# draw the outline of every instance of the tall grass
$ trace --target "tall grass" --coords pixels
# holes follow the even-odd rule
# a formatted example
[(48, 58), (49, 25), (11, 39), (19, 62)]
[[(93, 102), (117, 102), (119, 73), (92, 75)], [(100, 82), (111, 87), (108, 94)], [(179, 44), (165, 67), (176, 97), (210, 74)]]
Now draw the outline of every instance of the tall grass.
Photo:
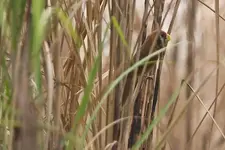
[[(157, 0), (153, 1), (119, 0), (72, 1), (66, 0), (62, 1), (58, 0), (0, 0), (0, 150), (58, 150), (89, 149), (93, 150), (116, 149), (120, 150), (133, 149), (159, 150), (180, 149), (224, 149), (224, 123), (223, 114), (224, 64), (222, 36), (225, 30), (222, 26), (224, 20), (222, 8), (225, 4), (218, 0), (215, 3), (215, 9), (211, 6), (214, 2), (210, 1), (191, 0), (187, 2), (180, 0)], [(172, 40), (167, 47), (156, 51), (151, 51), (145, 58), (139, 58), (140, 48), (149, 34), (156, 29), (161, 29), (171, 34)], [(157, 56), (162, 56), (156, 61), (148, 61)], [(209, 61), (211, 54), (216, 63)], [(204, 12), (210, 13), (209, 17), (204, 16)], [(206, 25), (210, 22), (215, 21), (211, 26)], [(199, 33), (202, 35), (198, 41)], [(209, 27), (213, 32), (209, 32)], [(151, 68), (147, 67), (151, 63)], [(141, 67), (141, 71), (137, 70)]]

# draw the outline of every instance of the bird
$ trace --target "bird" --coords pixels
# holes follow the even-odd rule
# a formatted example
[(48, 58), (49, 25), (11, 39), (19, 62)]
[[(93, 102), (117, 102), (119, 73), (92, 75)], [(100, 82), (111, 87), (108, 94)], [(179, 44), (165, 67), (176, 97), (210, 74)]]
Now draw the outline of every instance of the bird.
[[(142, 45), (139, 50), (140, 50), (139, 58), (137, 59), (136, 60), (138, 53), (137, 51), (131, 60), (131, 65), (132, 65), (137, 62), (137, 61), (142, 59), (152, 53), (158, 50), (167, 46), (169, 41), (171, 40), (171, 36), (169, 34), (162, 30), (157, 30), (148, 35), (146, 39)], [(129, 94), (130, 90), (130, 86), (132, 82), (133, 74), (134, 76), (134, 70), (127, 75), (127, 79), (124, 88), (124, 90), (122, 98), (122, 105), (124, 104)], [(152, 68), (153, 65), (154, 67), (154, 63), (149, 63), (151, 64), (147, 64), (147, 67), (145, 71), (146, 72)], [(139, 68), (138, 66), (137, 76), (138, 76), (142, 73), (143, 67), (144, 66), (140, 66)], [(159, 56), (155, 56), (151, 58), (148, 60), (153, 62), (156, 61), (157, 61), (158, 57)]]
[[(171, 38), (169, 34), (162, 30), (156, 30), (158, 31), (154, 31), (148, 35), (144, 42), (133, 56), (128, 66), (135, 64), (138, 61), (158, 50), (162, 48), (166, 47)], [(128, 73), (123, 90), (120, 100), (120, 104), (121, 110), (119, 113), (120, 118), (127, 117), (128, 114), (129, 116), (129, 110), (130, 108), (128, 104), (132, 101), (128, 99), (129, 95), (130, 95), (134, 92), (131, 88), (132, 82), (134, 75), (135, 71), (131, 71), (133, 72)], [(135, 134), (140, 131), (140, 121), (132, 122), (131, 129), (129, 129), (130, 134), (128, 140), (128, 147), (132, 146), (135, 140), (133, 133), (135, 133)], [(117, 128), (116, 127), (117, 134), (119, 139), (123, 139), (126, 138), (126, 134), (124, 134), (124, 132), (127, 128), (127, 123), (122, 121), (120, 126), (119, 124)], [(138, 69), (137, 74), (137, 76), (140, 76), (142, 72), (144, 66), (140, 66), (136, 69)], [(151, 64), (147, 64), (147, 69), (146, 67), (145, 73), (149, 71), (149, 69), (151, 69), (154, 64), (150, 63)], [(137, 107), (134, 107), (133, 117), (137, 115), (135, 114), (140, 112), (139, 109), (134, 109)], [(156, 61), (158, 58), (158, 56), (155, 56), (151, 58), (150, 57), (149, 61)], [(137, 100), (135, 100), (135, 104), (134, 105), (138, 107)], [(136, 87), (137, 82), (137, 80), (134, 84), (135, 84)], [(138, 89), (141, 90), (141, 89), (142, 88)], [(139, 90), (138, 93), (140, 92)]]
[[(159, 30), (156, 30), (149, 34), (144, 42), (140, 48), (139, 60), (140, 60), (158, 50), (167, 46), (169, 41), (171, 40), (171, 36), (169, 34), (162, 30), (158, 31)], [(133, 56), (131, 65), (135, 63), (136, 62), (135, 58), (136, 60), (138, 53), (137, 51), (136, 54)], [(158, 57), (159, 56), (155, 56), (149, 59), (151, 60), (148, 61), (153, 61), (151, 62), (157, 61)], [(147, 69), (146, 69), (147, 71), (149, 67), (150, 69), (153, 64), (154, 66), (154, 63), (149, 63), (151, 64), (147, 65)], [(141, 65), (138, 70), (138, 74), (140, 74), (143, 68)]]
[[(141, 46), (138, 52), (132, 57), (131, 61), (131, 65), (132, 65), (138, 61), (158, 50), (167, 47), (168, 42), (172, 39), (171, 38), (169, 34), (162, 30), (156, 30), (149, 34), (142, 45)], [(128, 98), (131, 93), (135, 92), (131, 90), (131, 86), (134, 74), (134, 70), (127, 75), (127, 79), (124, 86), (124, 91), (122, 95), (122, 107), (124, 107), (125, 108), (121, 110), (124, 110), (130, 107), (126, 107), (126, 106), (130, 101)], [(131, 148), (132, 146), (136, 141), (136, 136), (140, 134), (139, 133), (141, 129), (141, 121), (138, 119), (137, 121), (134, 117), (133, 120), (131, 124), (130, 135), (129, 133), (128, 144), (128, 148)], [(135, 101), (134, 100), (133, 116), (141, 116), (140, 107), (139, 95)], [(165, 53), (166, 52), (162, 53), (161, 53), (157, 56), (155, 56), (149, 59), (149, 61), (157, 61), (159, 57), (162, 60)], [(144, 73), (146, 73), (152, 69), (155, 64), (156, 63), (148, 63)], [(143, 68), (143, 66), (139, 66), (137, 72), (137, 77), (141, 75)], [(123, 131), (123, 128), (126, 128), (126, 125), (124, 125), (121, 131)], [(120, 135), (122, 139), (123, 137), (123, 133)], [(136, 80), (135, 85), (136, 87), (137, 82)], [(139, 55), (139, 59), (138, 57), (137, 55)], [(124, 117), (126, 116), (122, 116), (120, 117)], [(138, 89), (141, 90), (141, 89), (142, 88)], [(122, 111), (121, 114), (123, 114)], [(139, 90), (138, 93), (140, 92)]]

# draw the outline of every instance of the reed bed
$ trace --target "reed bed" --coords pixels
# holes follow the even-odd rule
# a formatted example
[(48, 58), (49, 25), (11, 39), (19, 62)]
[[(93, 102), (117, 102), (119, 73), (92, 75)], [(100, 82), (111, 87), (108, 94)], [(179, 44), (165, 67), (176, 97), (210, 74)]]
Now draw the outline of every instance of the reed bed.
[[(0, 150), (111, 150), (141, 150), (225, 150), (225, 141), (224, 101), (225, 71), (224, 67), (225, 61), (224, 41), (225, 29), (225, 1), (219, 0), (92, 0), (0, 0)], [(134, 55), (139, 53), (140, 48), (150, 33), (161, 28), (173, 37), (167, 47), (150, 53), (143, 59), (137, 59), (133, 64)], [(161, 60), (150, 62), (148, 60), (158, 55), (163, 56)], [(137, 71), (140, 67), (144, 68), (141, 74)], [(148, 63), (152, 63), (152, 68), (147, 67)], [(132, 79), (128, 78), (132, 72)]]

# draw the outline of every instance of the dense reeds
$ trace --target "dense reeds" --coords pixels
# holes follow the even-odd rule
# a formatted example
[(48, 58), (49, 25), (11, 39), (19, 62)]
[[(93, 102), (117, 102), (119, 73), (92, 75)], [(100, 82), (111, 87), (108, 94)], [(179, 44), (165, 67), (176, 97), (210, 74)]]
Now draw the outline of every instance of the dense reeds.
[[(225, 32), (224, 23), (225, 19), (224, 2), (217, 0), (153, 0), (95, 0), (77, 1), (65, 0), (0, 0), (0, 7), (0, 150), (58, 150), (87, 149), (96, 150), (113, 149), (124, 150), (128, 149), (163, 150), (190, 150), (225, 149), (224, 120), (224, 68), (224, 43), (223, 39)], [(146, 38), (151, 32), (160, 28), (170, 34), (172, 39), (167, 47), (151, 53), (142, 59), (132, 57), (138, 55), (140, 49)], [(151, 62), (147, 61), (157, 55), (161, 55), (160, 59)], [(143, 69), (141, 73), (137, 70), (141, 65)], [(147, 67), (149, 63), (153, 64), (151, 68)], [(132, 72), (132, 78), (128, 77)]]

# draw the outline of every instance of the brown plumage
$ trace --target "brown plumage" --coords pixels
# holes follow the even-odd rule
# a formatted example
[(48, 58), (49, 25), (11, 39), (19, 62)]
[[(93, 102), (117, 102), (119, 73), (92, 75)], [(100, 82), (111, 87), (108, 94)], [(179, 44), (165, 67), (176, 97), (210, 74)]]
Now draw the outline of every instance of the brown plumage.
[[(169, 39), (170, 41), (170, 36), (164, 31), (154, 31), (148, 36), (143, 44), (140, 48), (140, 53), (138, 61), (139, 60), (140, 60), (147, 56), (148, 55), (162, 48), (167, 46)], [(128, 74), (126, 83), (124, 89), (124, 91), (122, 99), (122, 104), (124, 104), (129, 94), (129, 93), (131, 86), (130, 86), (132, 82), (132, 77), (133, 79), (134, 72), (132, 72)], [(150, 70), (154, 64), (153, 62), (157, 60), (158, 58), (158, 56), (156, 56), (152, 58), (148, 61), (151, 61), (151, 63), (147, 65), (146, 71)], [(138, 69), (137, 76), (141, 74), (142, 72), (143, 66), (140, 66)], [(136, 53), (133, 58), (132, 60), (132, 64), (134, 64), (138, 53)], [(155, 45), (154, 48), (152, 48), (153, 44)]]
[[(143, 44), (140, 48), (140, 57), (138, 58), (136, 53), (133, 58), (131, 64), (132, 65), (138, 60), (142, 59), (148, 55), (162, 48), (167, 46), (167, 44), (170, 39), (170, 37), (166, 32), (162, 31), (154, 31), (148, 36)], [(125, 105), (131, 100), (128, 100), (128, 97), (133, 91), (131, 86), (133, 77), (134, 75), (134, 71), (128, 74), (126, 82), (124, 87), (124, 91), (122, 97), (122, 110), (120, 113), (120, 118), (127, 117), (128, 114), (129, 116), (130, 109), (129, 105)], [(136, 140), (135, 141), (136, 137), (140, 131), (140, 120), (136, 121), (133, 117), (133, 120), (131, 126), (129, 138), (127, 142), (129, 143), (121, 143), (121, 145), (127, 144), (129, 145), (126, 146), (131, 147)], [(119, 133), (119, 139), (122, 139), (127, 138), (126, 135), (127, 125), (131, 125), (127, 122), (123, 122), (120, 127), (115, 131)], [(141, 116), (139, 111), (140, 111), (138, 100), (135, 100), (135, 102), (133, 110), (133, 116)], [(151, 64), (147, 64), (147, 67), (145, 73), (151, 70), (152, 66), (154, 66), (154, 63), (149, 63)], [(138, 69), (137, 75), (138, 77), (142, 73), (143, 67), (144, 66), (140, 66)], [(148, 61), (156, 61), (158, 58), (158, 56), (152, 58)], [(136, 80), (135, 85), (135, 87), (137, 82)], [(151, 46), (156, 45), (153, 47)]]
[[(140, 48), (140, 55), (138, 60), (140, 60), (147, 56), (147, 55), (151, 54), (157, 50), (162, 49), (160, 48), (166, 47), (169, 40), (170, 40), (170, 36), (164, 31), (155, 31), (153, 32), (148, 36), (143, 44)], [(158, 57), (159, 56), (156, 56), (152, 58), (148, 61), (152, 61), (151, 62), (147, 67), (148, 69), (151, 65), (152, 66), (151, 64), (154, 64), (154, 61), (156, 61)], [(133, 58), (133, 63), (136, 62), (135, 60), (137, 56), (138, 53), (136, 53)], [(138, 72), (139, 73), (141, 73), (143, 67), (139, 67)], [(157, 40), (154, 39), (158, 38), (157, 39)], [(154, 45), (154, 49), (153, 47)], [(148, 70), (147, 68), (146, 70)]]

